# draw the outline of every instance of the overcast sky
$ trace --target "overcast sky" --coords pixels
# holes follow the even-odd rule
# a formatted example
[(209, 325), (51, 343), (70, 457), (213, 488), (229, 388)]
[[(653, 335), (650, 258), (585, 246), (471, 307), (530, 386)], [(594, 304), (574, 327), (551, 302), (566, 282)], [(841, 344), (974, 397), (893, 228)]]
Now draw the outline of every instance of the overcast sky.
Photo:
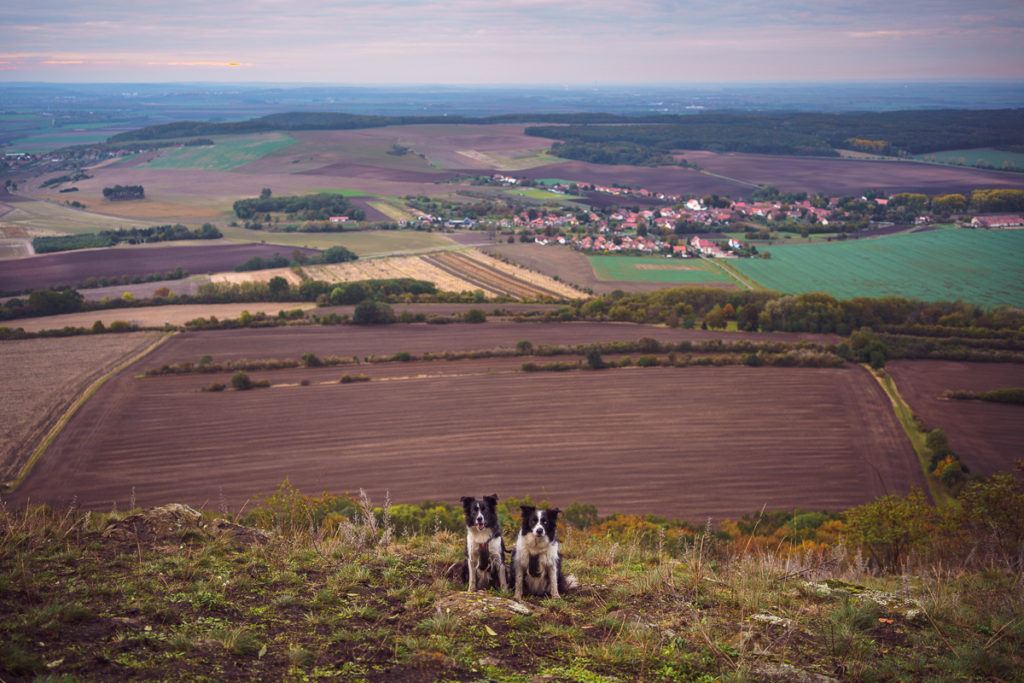
[(273, 0), (133, 0), (11, 0), (0, 5), (0, 81), (240, 81), (360, 83), (540, 84), (741, 82), (762, 81), (1024, 79), (1024, 0), (582, 0)]

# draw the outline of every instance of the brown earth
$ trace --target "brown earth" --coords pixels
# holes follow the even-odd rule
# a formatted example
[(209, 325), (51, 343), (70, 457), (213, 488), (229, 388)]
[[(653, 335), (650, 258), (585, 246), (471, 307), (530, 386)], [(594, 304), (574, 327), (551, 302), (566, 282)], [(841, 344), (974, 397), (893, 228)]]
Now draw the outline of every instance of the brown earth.
[(85, 390), (90, 384), (124, 360), (141, 351), (158, 338), (157, 333), (111, 334), (85, 337), (3, 341), (0, 345), (0, 384), (5, 388), (0, 395), (0, 412), (4, 425), (0, 431), (0, 481), (9, 481), (58, 418)]
[(835, 195), (853, 194), (858, 195), (868, 188), (880, 190), (884, 193), (917, 192), (933, 195), (954, 192), (965, 192), (979, 188), (1024, 188), (1024, 178), (1021, 174), (903, 161), (872, 161), (731, 153), (723, 154), (704, 151), (687, 151), (682, 153), (688, 161), (695, 163), (705, 171), (748, 183), (773, 185), (784, 192), (796, 191), (823, 192)]
[[(658, 282), (607, 281), (598, 279), (587, 257), (583, 253), (566, 246), (550, 245), (543, 246), (532, 243), (516, 243), (512, 244), (496, 242), (480, 247), (481, 251), (505, 258), (525, 268), (549, 275), (582, 289), (588, 289), (598, 295), (610, 293), (617, 290), (630, 293), (655, 291), (668, 287), (670, 283)], [(690, 286), (717, 287), (727, 289), (735, 288), (735, 284), (728, 282), (710, 282), (706, 283), (691, 283)]]
[[(181, 334), (111, 380), (78, 413), (11, 500), (66, 504), (74, 498), (87, 510), (126, 505), (132, 495), (139, 506), (174, 500), (196, 505), (225, 504), (237, 509), (286, 480), (306, 493), (366, 490), (377, 501), (389, 490), (392, 501), (455, 500), (468, 492), (495, 491), (504, 496), (530, 495), (563, 506), (575, 500), (595, 503), (604, 514), (617, 511), (717, 520), (767, 508), (839, 509), (923, 483), (915, 457), (877, 384), (861, 369), (669, 368), (522, 374), (518, 369), (523, 358), (397, 363), (250, 373), (274, 386), (246, 392), (203, 393), (199, 388), (227, 376), (199, 375), (136, 378), (146, 368), (211, 354), (215, 359), (293, 357), (309, 351), (343, 356), (512, 346), (521, 338), (537, 344), (647, 336), (674, 338), (697, 333), (629, 325), (564, 325), (489, 323), (475, 326), (392, 326), (384, 329), (328, 328), (229, 331)], [(372, 375), (370, 383), (338, 384), (344, 373)]]
[(1011, 471), (1018, 459), (1024, 457), (1024, 408), (1015, 405), (978, 401), (947, 400), (942, 398), (943, 392), (961, 390), (976, 392), (1013, 387), (1024, 387), (1024, 365), (1004, 363), (980, 363), (949, 361), (893, 361), (886, 364), (886, 369), (895, 381), (901, 394), (916, 415), (922, 419), (928, 429), (942, 428), (947, 435), (950, 446), (973, 473), (989, 475), (999, 471)]
[[(276, 253), (289, 258), (294, 248), (277, 245), (235, 244), (211, 240), (198, 245), (186, 246), (171, 246), (165, 244), (68, 251), (0, 262), (0, 291), (19, 291), (27, 289), (42, 289), (62, 285), (80, 286), (88, 279), (94, 277), (144, 276), (172, 271), (179, 266), (193, 274), (202, 274), (230, 270), (254, 257), (272, 258)], [(299, 248), (303, 253), (312, 254), (317, 250)]]

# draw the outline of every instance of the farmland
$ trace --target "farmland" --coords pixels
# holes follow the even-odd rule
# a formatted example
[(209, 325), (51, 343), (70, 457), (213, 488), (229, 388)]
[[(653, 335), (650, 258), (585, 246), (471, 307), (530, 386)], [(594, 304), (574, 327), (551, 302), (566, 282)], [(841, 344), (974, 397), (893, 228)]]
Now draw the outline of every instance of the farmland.
[(899, 296), (931, 301), (961, 299), (985, 306), (1005, 305), (1024, 306), (1024, 280), (1021, 265), (1021, 254), (1024, 250), (1024, 230), (999, 231), (939, 230), (825, 244), (762, 247), (771, 253), (771, 259), (738, 259), (730, 263), (740, 272), (765, 287), (787, 293), (824, 292), (839, 298)]
[(275, 245), (245, 245), (220, 243), (198, 246), (144, 246), (59, 252), (15, 260), (5, 261), (0, 271), (0, 291), (14, 291), (24, 289), (42, 289), (61, 285), (82, 286), (89, 278), (129, 276), (147, 276), (153, 273), (165, 273), (180, 267), (194, 274), (230, 270), (251, 258), (258, 256), (268, 258), (285, 251), (290, 256), (290, 251)]
[(655, 282), (662, 283), (666, 286), (693, 286), (711, 283), (734, 283), (734, 281), (713, 265), (698, 259), (681, 260), (660, 258), (592, 255), (588, 257), (593, 266), (598, 278), (605, 280), (638, 282)]
[(997, 169), (1007, 167), (1019, 169), (1024, 169), (1024, 154), (1017, 152), (1012, 152), (988, 148), (949, 150), (916, 155), (917, 159), (947, 164), (976, 166)]
[(213, 146), (190, 146), (169, 149), (155, 158), (140, 165), (139, 168), (165, 169), (194, 169), (214, 171), (231, 171), (238, 167), (257, 160), (271, 153), (288, 147), (296, 142), (294, 138), (285, 134), (271, 133), (270, 134), (234, 136), (215, 139)]
[(948, 400), (942, 397), (946, 391), (985, 391), (1002, 388), (1024, 386), (1024, 366), (1016, 364), (939, 361), (897, 361), (887, 365), (887, 370), (896, 382), (903, 397), (918, 417), (923, 420), (928, 429), (942, 428), (946, 433), (951, 447), (973, 471), (986, 476), (1001, 471), (1010, 471), (1021, 456), (1021, 445), (1024, 441), (1024, 417), (1020, 406), (985, 402)]
[(4, 427), (0, 432), (0, 482), (10, 480), (60, 414), (94, 381), (109, 371), (122, 361), (143, 350), (158, 338), (158, 334), (144, 332), (90, 337), (5, 341), (0, 356), (0, 381), (4, 388), (0, 401), (0, 412), (4, 417)]
[(914, 455), (872, 377), (858, 368), (838, 370), (762, 368), (669, 368), (560, 373), (522, 373), (518, 367), (523, 358), (360, 365), (350, 370), (373, 377), (371, 382), (338, 385), (338, 368), (301, 368), (264, 373), (272, 388), (247, 392), (204, 393), (197, 390), (222, 375), (136, 377), (144, 369), (208, 354), (217, 359), (292, 357), (305, 352), (343, 356), (508, 347), (523, 339), (542, 344), (651, 337), (678, 340), (700, 332), (615, 324), (531, 325), (485, 323), (468, 335), (454, 326), (396, 326), (385, 330), (312, 328), (180, 334), (110, 381), (74, 418), (13, 499), (65, 503), (74, 495), (85, 509), (104, 509), (133, 495), (140, 506), (171, 499), (198, 504), (221, 499), (236, 507), (286, 479), (302, 490), (344, 492), (363, 488), (380, 498), (386, 489), (397, 503), (432, 499), (456, 500), (468, 490), (498, 490), (504, 495), (532, 495), (558, 502), (589, 501), (604, 511), (648, 512), (653, 505), (664, 514), (700, 521), (768, 508), (804, 507), (839, 509), (883, 493), (905, 491), (922, 480)]

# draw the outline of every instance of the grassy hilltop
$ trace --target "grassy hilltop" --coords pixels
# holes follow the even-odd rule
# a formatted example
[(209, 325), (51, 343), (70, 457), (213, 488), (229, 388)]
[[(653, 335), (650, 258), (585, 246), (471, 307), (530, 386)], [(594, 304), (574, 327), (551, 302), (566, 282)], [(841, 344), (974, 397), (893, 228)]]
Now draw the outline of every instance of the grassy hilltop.
[[(452, 680), (543, 681), (686, 680), (1022, 680), (1024, 625), (1020, 566), (1024, 493), (1019, 476), (1001, 475), (968, 486), (957, 509), (933, 509), (919, 494), (884, 498), (841, 515), (814, 513), (761, 514), (713, 530), (654, 518), (615, 516), (600, 520), (592, 506), (574, 504), (565, 511), (561, 534), (566, 569), (579, 577), (581, 587), (557, 600), (530, 598), (519, 604), (497, 590), (469, 594), (448, 576), (464, 549), (459, 510), (448, 504), (373, 507), (367, 497), (307, 497), (285, 486), (242, 518), (177, 506), (105, 514), (0, 508), (0, 675), (5, 680)], [(516, 501), (502, 501), (506, 541), (513, 541)]]

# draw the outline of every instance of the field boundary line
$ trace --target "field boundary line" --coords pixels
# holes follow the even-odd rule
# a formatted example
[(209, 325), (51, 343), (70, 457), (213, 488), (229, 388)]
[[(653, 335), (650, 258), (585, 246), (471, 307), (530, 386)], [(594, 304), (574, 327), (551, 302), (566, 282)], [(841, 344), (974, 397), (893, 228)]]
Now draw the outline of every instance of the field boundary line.
[(701, 256), (701, 260), (709, 262), (726, 274), (726, 275), (751, 291), (764, 291), (765, 288), (744, 277), (734, 268), (723, 263), (718, 259), (708, 258)]
[(140, 352), (118, 365), (108, 373), (94, 381), (83, 393), (79, 398), (74, 401), (46, 434), (12, 481), (3, 483), (4, 493), (10, 493), (16, 490), (23, 482), (31, 472), (33, 468), (70, 420), (88, 399), (92, 397), (105, 382), (113, 376), (147, 355), (178, 333), (173, 331), (165, 334)]
[(928, 469), (931, 454), (925, 442), (925, 434), (920, 431), (914, 419), (913, 412), (900, 393), (893, 379), (884, 369), (874, 370), (867, 364), (860, 364), (879, 384), (891, 402), (896, 416), (915, 450), (924, 478), (929, 490), (933, 503), (937, 505), (948, 505), (952, 503), (952, 498), (931, 476)]

